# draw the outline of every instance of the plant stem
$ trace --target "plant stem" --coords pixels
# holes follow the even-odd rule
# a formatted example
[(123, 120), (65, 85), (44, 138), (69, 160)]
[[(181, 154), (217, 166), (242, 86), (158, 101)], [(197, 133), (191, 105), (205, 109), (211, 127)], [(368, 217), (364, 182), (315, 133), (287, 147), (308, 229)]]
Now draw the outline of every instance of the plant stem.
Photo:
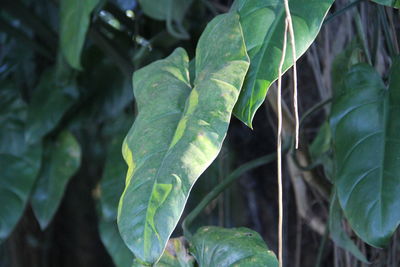
[(315, 112), (319, 110), (331, 102), (332, 102), (333, 99), (332, 98), (328, 98), (318, 103), (306, 111), (302, 117), (300, 121), (300, 127), (302, 126), (307, 118)]
[[(220, 193), (224, 191), (228, 187), (245, 173), (253, 169), (269, 163), (276, 159), (276, 153), (272, 153), (248, 162), (242, 165), (229, 174), (227, 178), (225, 179), (219, 184), (203, 198), (201, 202), (188, 214), (182, 224), (183, 231), (187, 239), (190, 239), (191, 235), (189, 230), (189, 226), (193, 221), (211, 201), (218, 197)], [(285, 153), (288, 149), (287, 145), (284, 149)]]

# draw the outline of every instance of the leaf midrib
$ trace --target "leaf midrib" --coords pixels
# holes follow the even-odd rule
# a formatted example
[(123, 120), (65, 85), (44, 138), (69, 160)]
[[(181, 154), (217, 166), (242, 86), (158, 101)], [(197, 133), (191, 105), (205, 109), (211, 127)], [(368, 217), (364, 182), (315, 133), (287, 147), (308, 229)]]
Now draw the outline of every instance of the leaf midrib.
[[(277, 7), (273, 10), (277, 13), (277, 19), (275, 19), (273, 23), (269, 29), (267, 34), (264, 39), (264, 43), (268, 43), (268, 45), (262, 46), (260, 51), (257, 53), (259, 60), (257, 61), (255, 66), (256, 72), (255, 78), (251, 80), (251, 90), (250, 101), (247, 102), (249, 103), (253, 103), (254, 89), (255, 83), (259, 74), (259, 70), (264, 57), (267, 50), (270, 46), (270, 41), (272, 38), (273, 33), (276, 29), (282, 19), (282, 18), (284, 11), (283, 2), (279, 2)], [(248, 121), (251, 122), (252, 120), (251, 115), (252, 117), (251, 107), (248, 108), (250, 109), (246, 109), (248, 113), (247, 116)], [(269, 87), (265, 89), (268, 90)]]

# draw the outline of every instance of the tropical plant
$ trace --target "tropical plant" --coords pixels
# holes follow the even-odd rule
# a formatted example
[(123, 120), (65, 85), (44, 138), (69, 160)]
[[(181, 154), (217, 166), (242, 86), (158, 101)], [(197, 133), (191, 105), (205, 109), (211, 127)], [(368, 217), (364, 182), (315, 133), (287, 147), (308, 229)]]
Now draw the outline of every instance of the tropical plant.
[[(399, 266), (400, 180), (400, 79), (398, 1), (328, 0), (201, 0), (131, 0), (58, 0), (53, 1), (3, 0), (0, 4), (0, 167), (0, 266), (107, 266), (112, 263), (117, 266), (319, 266), (362, 266), (371, 262), (375, 266)], [(288, 108), (292, 82), (294, 112)], [(32, 251), (32, 257), (21, 257), (25, 251)], [(306, 248), (301, 245), (310, 240), (313, 245)], [(269, 163), (277, 162), (277, 169)], [(69, 256), (53, 257), (49, 254)]]

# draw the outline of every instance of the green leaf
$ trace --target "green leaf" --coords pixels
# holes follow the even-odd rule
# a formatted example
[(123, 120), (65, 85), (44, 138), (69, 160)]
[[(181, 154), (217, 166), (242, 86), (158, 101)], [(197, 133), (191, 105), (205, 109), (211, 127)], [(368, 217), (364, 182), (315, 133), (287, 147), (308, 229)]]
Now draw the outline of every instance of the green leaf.
[(26, 134), (26, 139), (28, 143), (34, 143), (41, 139), (46, 134), (55, 128), (60, 121), (65, 112), (73, 105), (78, 96), (78, 92), (75, 84), (63, 85), (55, 80), (55, 75), (53, 71), (46, 71), (42, 76), (39, 84), (34, 93), (28, 108), (28, 116)]
[(108, 154), (107, 156), (102, 179), (100, 185), (100, 190), (101, 194), (100, 199), (102, 215), (102, 218), (107, 221), (116, 221), (117, 217), (119, 199), (124, 189), (125, 177), (127, 169), (127, 165), (125, 163), (121, 154), (121, 148), (125, 133), (124, 135), (120, 134), (113, 138), (110, 144)]
[[(173, 36), (179, 39), (188, 39), (189, 35), (185, 29), (183, 25), (183, 20), (187, 11), (191, 4), (192, 4), (193, 0), (167, 0), (163, 1), (153, 0), (138, 0), (141, 6), (144, 13), (150, 17), (157, 20), (166, 20), (166, 27), (169, 33)], [(176, 24), (176, 30), (174, 24)]]
[(226, 267), (230, 266), (245, 267), (273, 267), (278, 266), (278, 262), (273, 252), (268, 250), (268, 248), (258, 233), (252, 230), (243, 227), (228, 229), (217, 227), (207, 226), (199, 229), (193, 237), (191, 241), (193, 248), (193, 254), (200, 266), (205, 267)]
[(389, 6), (391, 7), (400, 8), (400, 0), (371, 0), (379, 4)]
[(344, 93), (346, 88), (342, 85), (345, 78), (344, 74), (348, 72), (352, 66), (365, 61), (363, 58), (363, 51), (361, 45), (357, 39), (351, 42), (341, 53), (336, 56), (332, 64), (332, 74), (331, 72), (332, 79), (333, 95), (335, 97)]
[(108, 221), (102, 219), (99, 224), (99, 228), (100, 236), (101, 240), (112, 259), (116, 267), (131, 267), (134, 260), (133, 254), (131, 252), (126, 246), (119, 233), (116, 221)]
[[(110, 134), (114, 136), (109, 144), (106, 161), (104, 168), (102, 179), (100, 183), (100, 198), (101, 216), (99, 224), (99, 230), (101, 239), (113, 261), (117, 267), (131, 267), (134, 259), (132, 252), (128, 248), (122, 239), (118, 230), (117, 221), (117, 212), (119, 199), (124, 189), (125, 178), (127, 167), (121, 154), (121, 148), (125, 133), (129, 129), (129, 125), (125, 126), (126, 123), (124, 115), (121, 120), (117, 120), (112, 123), (110, 129), (104, 129), (112, 132)], [(124, 130), (122, 135), (120, 130)]]
[(21, 155), (25, 152), (26, 146), (24, 129), (25, 131), (25, 124), (27, 111), (26, 110), (26, 104), (20, 97), (18, 90), (13, 83), (6, 81), (2, 81), (0, 85), (0, 153), (3, 153), (17, 155)]
[(70, 132), (64, 131), (57, 136), (57, 139), (53, 142), (49, 141), (45, 143), (45, 146), (43, 160), (43, 164), (33, 191), (31, 202), (34, 213), (42, 229), (46, 228), (52, 219), (62, 199), (67, 183), (79, 167), (81, 158), (81, 152), (79, 144), (75, 138)]
[(40, 167), (41, 157), (41, 144), (38, 143), (28, 146), (25, 140), (26, 105), (19, 96), (18, 90), (11, 82), (3, 81), (0, 88), (0, 164), (1, 168), (0, 177), (0, 203), (8, 203), (0, 209), (0, 242), (7, 238), (19, 220), (23, 213), (30, 193), (33, 186)]
[[(282, 54), (283, 35), (285, 24), (285, 16), (284, 1), (270, 0), (237, 0), (231, 9), (239, 12), (248, 54), (251, 60), (251, 64), (242, 90), (234, 111), (235, 116), (252, 128), (252, 121), (256, 111), (262, 104), (271, 85), (278, 77), (278, 70), (279, 64)], [(315, 39), (321, 27), (324, 18), (333, 2), (333, 0), (290, 0), (289, 3), (291, 11), (295, 35), (296, 49), (296, 55), (298, 59), (305, 52)], [(293, 65), (291, 48), (288, 37), (288, 46), (283, 70), (285, 71)]]
[(330, 206), (329, 219), (329, 231), (331, 238), (335, 243), (335, 244), (343, 249), (348, 251), (355, 257), (359, 260), (365, 263), (369, 263), (367, 259), (350, 238), (345, 231), (342, 226), (343, 214), (335, 192), (332, 198)]
[(119, 205), (118, 225), (122, 236), (128, 246), (141, 261), (148, 264), (153, 264), (160, 258), (165, 246), (181, 215), (193, 184), (216, 157), (220, 150), (230, 121), (232, 110), (237, 98), (249, 65), (238, 16), (232, 13), (218, 16), (210, 22), (199, 40), (196, 52), (196, 77), (193, 90), (190, 85), (187, 53), (182, 49), (178, 49), (168, 58), (153, 63), (134, 74), (133, 86), (138, 108), (138, 116), (123, 145), (123, 155), (129, 167), (127, 175), (126, 186)]
[(60, 0), (60, 44), (62, 53), (70, 66), (76, 69), (81, 69), (80, 58), (86, 35), (86, 33), (89, 27), (90, 19), (90, 15), (92, 11), (96, 6), (100, 0)]
[(350, 69), (344, 80), (344, 93), (335, 99), (332, 109), (331, 124), (335, 152), (336, 174), (335, 180), (339, 201), (345, 215), (354, 230), (360, 238), (369, 244), (378, 247), (384, 247), (388, 242), (390, 237), (399, 225), (400, 219), (400, 199), (399, 195), (400, 189), (400, 158), (397, 154), (400, 150), (400, 121), (398, 117), (400, 110), (400, 67), (399, 58), (393, 63), (389, 89), (388, 91), (377, 73), (371, 66), (363, 64), (357, 65)]
[(331, 132), (330, 127), (328, 122), (324, 122), (320, 128), (317, 134), (317, 135), (311, 144), (309, 150), (310, 150), (310, 154), (313, 159), (315, 159), (326, 153), (330, 150), (331, 146)]
[(330, 126), (328, 121), (323, 123), (318, 132), (317, 135), (311, 144), (309, 148), (310, 156), (314, 163), (315, 162), (320, 161), (323, 165), (325, 175), (331, 182), (333, 175), (334, 169), (332, 155), (332, 139)]
[(0, 203), (2, 203), (2, 207), (0, 210), (0, 243), (10, 234), (19, 220), (23, 213), (36, 177), (40, 167), (41, 157), (41, 145), (35, 145), (28, 148), (22, 155), (0, 154), (0, 166), (2, 166), (0, 174)]

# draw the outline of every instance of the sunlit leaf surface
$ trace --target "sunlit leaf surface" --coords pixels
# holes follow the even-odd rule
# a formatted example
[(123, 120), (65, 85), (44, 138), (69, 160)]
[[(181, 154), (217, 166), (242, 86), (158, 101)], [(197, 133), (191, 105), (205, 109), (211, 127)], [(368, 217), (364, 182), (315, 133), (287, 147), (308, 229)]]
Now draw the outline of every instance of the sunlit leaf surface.
[(133, 80), (134, 92), (138, 108), (138, 115), (123, 145), (123, 155), (129, 166), (125, 190), (121, 198), (119, 208), (118, 223), (121, 234), (127, 245), (143, 263), (152, 264), (159, 259), (182, 213), (191, 189), (197, 179), (212, 162), (219, 152), (229, 124), (233, 107), (237, 100), (249, 64), (238, 16), (232, 13), (219, 16), (209, 23), (199, 41), (196, 52), (196, 76), (193, 89), (189, 80), (189, 59), (184, 49), (178, 49), (166, 59), (155, 62), (135, 73)]

